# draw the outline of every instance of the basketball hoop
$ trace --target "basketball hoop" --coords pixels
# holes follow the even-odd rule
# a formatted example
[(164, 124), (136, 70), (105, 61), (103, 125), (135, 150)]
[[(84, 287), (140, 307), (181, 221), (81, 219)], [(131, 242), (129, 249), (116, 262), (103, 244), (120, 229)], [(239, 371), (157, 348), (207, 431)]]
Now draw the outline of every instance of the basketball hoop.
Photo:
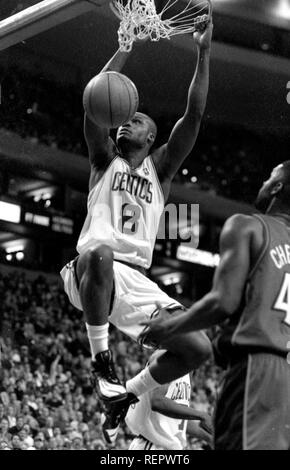
[(118, 38), (120, 50), (129, 52), (132, 48), (133, 42), (137, 39), (144, 39), (148, 36), (151, 41), (158, 41), (164, 38), (170, 39), (171, 36), (181, 34), (192, 33), (196, 31), (210, 20), (212, 12), (211, 0), (168, 0), (160, 13), (157, 13), (154, 0), (112, 0), (110, 4), (111, 9), (121, 21), (118, 31)]

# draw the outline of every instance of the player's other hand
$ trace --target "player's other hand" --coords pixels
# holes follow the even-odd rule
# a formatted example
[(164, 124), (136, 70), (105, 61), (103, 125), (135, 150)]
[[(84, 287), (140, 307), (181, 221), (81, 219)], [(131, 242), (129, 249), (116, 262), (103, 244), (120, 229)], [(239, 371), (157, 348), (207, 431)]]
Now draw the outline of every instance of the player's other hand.
[(161, 346), (170, 338), (173, 336), (171, 332), (172, 328), (172, 322), (173, 318), (167, 310), (158, 305), (159, 309), (158, 316), (148, 321), (141, 322), (140, 324), (145, 327), (143, 331), (140, 336), (141, 341), (144, 339), (145, 343), (152, 342)]
[(201, 50), (205, 50), (210, 49), (212, 37), (213, 27), (213, 23), (211, 18), (210, 20), (207, 24), (203, 23), (201, 23), (199, 29), (193, 33), (193, 37), (195, 42), (197, 46)]
[(206, 413), (203, 413), (200, 418), (200, 427), (210, 434), (213, 434), (213, 424), (212, 419), (210, 415)]

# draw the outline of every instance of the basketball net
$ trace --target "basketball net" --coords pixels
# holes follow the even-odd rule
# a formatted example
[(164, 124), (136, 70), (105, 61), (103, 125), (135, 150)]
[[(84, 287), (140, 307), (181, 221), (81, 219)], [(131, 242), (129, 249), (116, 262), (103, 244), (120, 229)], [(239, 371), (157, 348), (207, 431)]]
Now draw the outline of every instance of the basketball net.
[[(128, 52), (132, 49), (133, 42), (137, 39), (144, 39), (148, 36), (151, 41), (158, 41), (163, 38), (170, 39), (171, 36), (181, 34), (192, 33), (196, 31), (210, 20), (212, 12), (212, 6), (210, 0), (168, 0), (160, 13), (157, 13), (154, 0), (112, 0), (110, 6), (113, 11), (121, 21), (118, 31), (118, 39), (120, 50)], [(176, 13), (176, 7), (178, 7), (178, 11)], [(168, 17), (171, 13), (172, 17)]]

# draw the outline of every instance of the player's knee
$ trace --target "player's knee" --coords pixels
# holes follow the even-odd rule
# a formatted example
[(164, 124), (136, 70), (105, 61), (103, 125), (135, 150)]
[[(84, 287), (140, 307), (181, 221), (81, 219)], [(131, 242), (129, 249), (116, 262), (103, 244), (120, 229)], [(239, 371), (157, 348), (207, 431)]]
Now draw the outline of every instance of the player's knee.
[(99, 280), (98, 279), (106, 281), (110, 277), (112, 276), (113, 264), (113, 253), (111, 248), (105, 245), (102, 245), (97, 248), (89, 250), (87, 254), (86, 264), (87, 272), (93, 276), (95, 280)]

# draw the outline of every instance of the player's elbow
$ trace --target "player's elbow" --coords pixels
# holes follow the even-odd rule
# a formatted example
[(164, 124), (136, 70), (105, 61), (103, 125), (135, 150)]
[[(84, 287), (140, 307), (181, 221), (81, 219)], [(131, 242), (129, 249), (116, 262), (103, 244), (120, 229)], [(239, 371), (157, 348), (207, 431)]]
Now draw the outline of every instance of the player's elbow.
[(213, 291), (210, 295), (211, 310), (213, 311), (222, 318), (226, 318), (232, 315), (236, 309), (237, 308), (236, 304), (235, 299), (232, 299), (230, 293), (226, 294), (227, 293), (223, 294), (217, 291)]

